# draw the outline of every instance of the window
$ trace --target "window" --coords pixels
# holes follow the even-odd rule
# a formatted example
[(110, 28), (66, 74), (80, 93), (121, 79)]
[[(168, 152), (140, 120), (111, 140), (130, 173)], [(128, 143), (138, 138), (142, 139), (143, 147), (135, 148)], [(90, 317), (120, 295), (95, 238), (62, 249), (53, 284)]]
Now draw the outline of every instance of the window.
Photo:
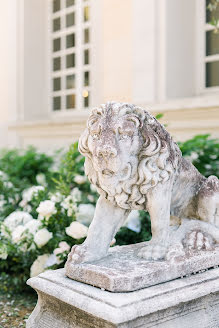
[(212, 21), (213, 17), (217, 19), (219, 19), (219, 7), (218, 5), (216, 10), (212, 12), (207, 9), (207, 7), (211, 1), (210, 0), (206, 0), (205, 31), (205, 87), (208, 88), (218, 87), (219, 85), (219, 34), (212, 25), (208, 23)]
[(91, 0), (52, 0), (50, 10), (50, 39), (51, 45), (50, 49), (51, 67), (51, 103), (52, 111), (62, 113), (77, 109), (79, 110), (88, 108), (90, 105), (91, 93), (90, 95), (91, 85), (91, 50), (90, 21), (91, 13), (90, 6)]

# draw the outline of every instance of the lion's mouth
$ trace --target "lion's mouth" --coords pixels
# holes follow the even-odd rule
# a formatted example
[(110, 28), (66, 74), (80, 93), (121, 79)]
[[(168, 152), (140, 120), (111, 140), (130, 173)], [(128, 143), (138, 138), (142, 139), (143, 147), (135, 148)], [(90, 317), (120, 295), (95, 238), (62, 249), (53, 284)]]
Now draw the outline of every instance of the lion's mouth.
[(131, 175), (131, 164), (129, 163), (127, 163), (127, 165), (123, 170), (121, 174), (120, 181), (123, 181), (129, 179)]
[(105, 177), (112, 177), (114, 174), (114, 172), (108, 169), (104, 169), (103, 171), (102, 169), (102, 175)]

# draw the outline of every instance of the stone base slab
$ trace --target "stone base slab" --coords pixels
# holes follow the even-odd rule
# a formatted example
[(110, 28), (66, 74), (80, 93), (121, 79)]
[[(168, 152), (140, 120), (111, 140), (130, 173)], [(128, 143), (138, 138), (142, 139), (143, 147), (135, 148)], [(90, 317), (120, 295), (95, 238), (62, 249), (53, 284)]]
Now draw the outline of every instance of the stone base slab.
[(36, 290), (39, 296), (37, 305), (27, 322), (27, 328), (142, 328), (210, 328), (219, 328), (219, 267), (188, 277), (171, 281), (136, 291), (123, 293), (113, 293), (72, 280), (66, 277), (64, 269), (46, 272), (28, 280), (28, 284)]
[(67, 263), (66, 268), (66, 275), (70, 278), (88, 284), (114, 292), (123, 292), (132, 291), (155, 285), (161, 283), (208, 269), (219, 265), (219, 246), (215, 246), (215, 249), (210, 251), (202, 250), (189, 250), (182, 256), (175, 257), (167, 261), (149, 261), (137, 257), (137, 253), (144, 243), (139, 243), (134, 245), (122, 246), (118, 246), (110, 249), (109, 254), (101, 260), (90, 263), (76, 264)]

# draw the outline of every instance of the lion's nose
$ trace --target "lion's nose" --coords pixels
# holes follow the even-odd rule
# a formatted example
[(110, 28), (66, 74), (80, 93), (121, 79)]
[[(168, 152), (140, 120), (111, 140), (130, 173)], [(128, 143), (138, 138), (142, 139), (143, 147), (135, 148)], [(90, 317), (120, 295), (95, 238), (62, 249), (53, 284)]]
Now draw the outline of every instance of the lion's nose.
[(105, 146), (101, 147), (98, 147), (97, 150), (97, 155), (98, 157), (102, 157), (107, 158), (116, 157), (117, 153), (117, 150), (114, 148), (110, 146)]

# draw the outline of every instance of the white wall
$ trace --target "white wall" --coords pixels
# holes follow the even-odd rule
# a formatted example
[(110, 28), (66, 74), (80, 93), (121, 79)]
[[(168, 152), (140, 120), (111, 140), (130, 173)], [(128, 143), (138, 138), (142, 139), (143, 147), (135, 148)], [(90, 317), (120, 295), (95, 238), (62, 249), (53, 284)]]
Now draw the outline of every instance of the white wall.
[(195, 10), (195, 0), (166, 0), (166, 94), (167, 98), (186, 97), (195, 95), (195, 73), (196, 75), (195, 68), (196, 42), (195, 28), (196, 24), (195, 19), (196, 19)]
[(152, 0), (133, 0), (132, 3), (132, 51), (131, 49), (132, 57), (132, 102), (139, 105), (152, 102), (155, 100), (156, 88), (155, 82), (156, 76), (156, 50), (155, 46), (156, 42), (156, 1)]
[(44, 118), (48, 116), (48, 92), (49, 94), (48, 85), (49, 72), (47, 64), (47, 58), (48, 54), (47, 52), (48, 42), (47, 38), (48, 34), (48, 12), (47, 8), (49, 1), (41, 0), (24, 0), (23, 11), (23, 21), (19, 22), (21, 27), (22, 25), (24, 38), (23, 41), (23, 46), (21, 43), (20, 55), (24, 62), (20, 67), (20, 75), (23, 76), (23, 118), (26, 120)]
[(132, 4), (132, 0), (103, 0), (102, 13), (102, 20), (103, 24), (100, 28), (103, 34), (102, 38), (103, 42), (102, 46), (103, 48), (103, 59), (102, 76), (101, 76), (103, 88), (103, 101), (116, 100), (116, 101), (131, 102), (132, 100)]
[[(200, 133), (209, 132), (218, 135), (218, 111), (214, 110), (218, 103), (206, 104), (201, 117), (198, 112), (204, 99), (200, 99), (198, 104), (194, 103), (195, 98), (189, 98), (190, 108), (194, 107), (193, 113), (189, 108), (184, 114), (186, 105), (178, 99), (172, 110), (168, 112), (171, 98), (192, 97), (195, 93), (195, 38), (195, 0), (95, 0), (92, 9), (92, 65), (93, 71), (92, 82), (92, 107), (108, 100), (129, 101), (153, 110), (153, 103), (166, 102), (166, 111), (164, 117), (168, 117), (168, 125), (177, 139), (193, 135), (193, 131)], [(87, 111), (69, 113), (65, 123), (62, 116), (49, 115), (49, 89), (48, 48), (49, 44), (48, 35), (48, 10), (49, 0), (0, 0), (0, 40), (1, 44), (0, 63), (0, 147), (11, 145), (25, 146), (32, 143), (44, 149), (63, 145), (77, 139), (85, 125)], [(206, 121), (210, 112), (211, 121)], [(9, 123), (9, 133), (7, 128)]]
[(196, 88), (196, 40), (196, 0), (132, 0), (132, 26), (132, 71), (133, 69), (132, 82), (133, 102), (144, 106), (150, 103), (167, 101), (169, 99), (189, 97), (194, 96)]
[(15, 121), (17, 117), (17, 109), (16, 105), (17, 101), (16, 68), (16, 46), (17, 42), (16, 29), (16, 0), (9, 0), (5, 1), (1, 0), (0, 3), (0, 42), (1, 46), (0, 57), (0, 147), (7, 146), (12, 143), (16, 143), (16, 133), (9, 133), (7, 128), (9, 120)]

